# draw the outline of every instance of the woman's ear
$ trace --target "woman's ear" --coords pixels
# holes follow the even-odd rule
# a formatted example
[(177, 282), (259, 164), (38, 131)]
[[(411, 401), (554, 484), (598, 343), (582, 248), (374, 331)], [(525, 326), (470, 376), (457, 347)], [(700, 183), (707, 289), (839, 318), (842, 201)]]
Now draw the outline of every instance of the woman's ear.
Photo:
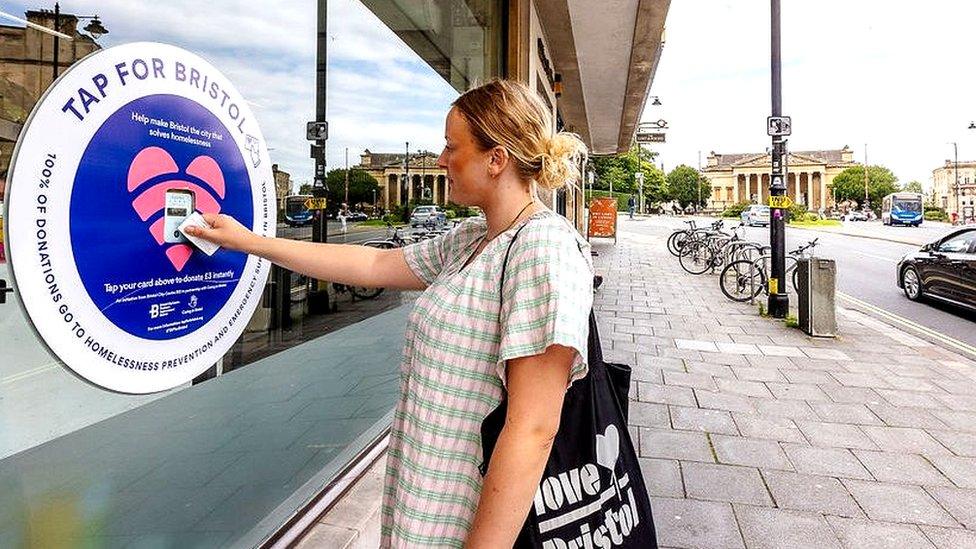
[(493, 178), (497, 177), (504, 171), (508, 164), (509, 160), (509, 153), (503, 146), (494, 146), (488, 153), (488, 169), (489, 175)]

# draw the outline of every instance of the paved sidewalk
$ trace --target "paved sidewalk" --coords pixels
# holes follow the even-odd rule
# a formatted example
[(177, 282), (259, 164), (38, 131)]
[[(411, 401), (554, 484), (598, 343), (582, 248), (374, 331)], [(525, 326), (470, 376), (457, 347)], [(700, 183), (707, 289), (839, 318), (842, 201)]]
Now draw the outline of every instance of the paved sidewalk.
[(650, 229), (647, 233), (622, 233), (616, 245), (595, 240), (595, 266), (606, 279), (595, 300), (606, 357), (635, 365), (631, 419), (662, 547), (850, 548), (976, 547), (976, 363), (854, 311), (839, 310), (840, 339), (816, 340), (775, 320), (759, 318), (756, 307), (725, 300), (713, 276), (695, 277), (684, 272), (665, 249), (666, 229)]
[[(976, 362), (922, 340), (857, 311), (842, 309), (837, 313), (841, 338), (812, 339), (776, 320), (759, 318), (756, 307), (730, 302), (720, 293), (715, 276), (689, 276), (665, 250), (666, 229), (649, 227), (642, 233), (622, 232), (617, 244), (594, 239), (595, 267), (606, 280), (594, 299), (607, 359), (634, 364), (630, 429), (640, 452), (661, 546), (673, 548), (976, 548)], [(378, 467), (334, 512), (325, 516), (300, 547), (369, 547), (377, 539)]]

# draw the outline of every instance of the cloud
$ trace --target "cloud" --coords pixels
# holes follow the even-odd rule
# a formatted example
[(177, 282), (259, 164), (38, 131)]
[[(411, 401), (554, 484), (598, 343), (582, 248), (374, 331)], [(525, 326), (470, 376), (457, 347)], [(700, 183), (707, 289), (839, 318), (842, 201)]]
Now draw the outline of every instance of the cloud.
[[(964, 129), (976, 113), (970, 90), (976, 86), (976, 75), (967, 69), (964, 61), (972, 50), (969, 25), (976, 15), (976, 4), (943, 0), (928, 2), (924, 10), (909, 2), (823, 0), (816, 2), (785, 0), (782, 5), (783, 113), (793, 117), (792, 150), (834, 148), (849, 144), (860, 161), (867, 143), (869, 162), (890, 166), (902, 182), (917, 179), (927, 183), (933, 170), (952, 154), (951, 141), (959, 141), (960, 158), (976, 158), (976, 133)], [(769, 3), (699, 0), (695, 2), (672, 2), (667, 23), (667, 41), (651, 93), (661, 96), (662, 107), (646, 106), (643, 120), (669, 120), (668, 144), (655, 147), (668, 169), (679, 163), (696, 165), (698, 151), (706, 152), (761, 152), (771, 144), (765, 133), (765, 119), (770, 113)]]
[[(160, 41), (183, 47), (205, 58), (231, 79), (252, 106), (270, 148), (271, 160), (293, 175), (293, 182), (310, 181), (314, 166), (305, 137), (305, 125), (315, 114), (316, 0), (246, 2), (241, 0), (168, 0), (164, 2), (121, 0), (62, 0), (62, 13), (98, 14), (109, 32), (98, 41), (104, 47), (135, 41)], [(328, 85), (327, 119), (330, 123), (330, 139), (327, 146), (329, 168), (344, 165), (344, 149), (349, 146), (351, 162), (358, 162), (358, 154), (367, 147), (374, 151), (400, 151), (408, 140), (413, 148), (439, 149), (443, 141), (443, 118), (457, 93), (358, 0), (329, 0)], [(20, 0), (7, 4), (5, 9), (16, 13), (36, 8), (34, 4)]]

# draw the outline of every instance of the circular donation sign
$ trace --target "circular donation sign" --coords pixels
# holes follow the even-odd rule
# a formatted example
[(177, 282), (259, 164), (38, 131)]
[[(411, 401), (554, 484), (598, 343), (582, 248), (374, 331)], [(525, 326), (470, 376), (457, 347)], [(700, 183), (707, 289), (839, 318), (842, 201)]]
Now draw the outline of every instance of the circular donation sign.
[(266, 260), (221, 248), (209, 255), (186, 239), (179, 226), (194, 213), (226, 213), (261, 235), (273, 235), (276, 224), (274, 187), (266, 145), (252, 112), (234, 86), (208, 62), (178, 47), (153, 43), (132, 43), (97, 52), (74, 65), (48, 91), (32, 112), (14, 152), (6, 201), (10, 262), (28, 316), (45, 343), (72, 372), (101, 387), (125, 393), (146, 393), (168, 389), (191, 380), (219, 360), (242, 333), (260, 299), (270, 266)]

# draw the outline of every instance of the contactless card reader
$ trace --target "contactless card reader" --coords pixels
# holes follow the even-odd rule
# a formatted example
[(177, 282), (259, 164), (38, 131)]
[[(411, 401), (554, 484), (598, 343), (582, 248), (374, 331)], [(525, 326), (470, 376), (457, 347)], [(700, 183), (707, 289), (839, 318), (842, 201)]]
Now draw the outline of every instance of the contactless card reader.
[(194, 195), (192, 191), (185, 189), (171, 189), (166, 191), (165, 198), (164, 227), (164, 241), (167, 243), (186, 243), (187, 239), (179, 229), (184, 220), (194, 211), (195, 207)]

